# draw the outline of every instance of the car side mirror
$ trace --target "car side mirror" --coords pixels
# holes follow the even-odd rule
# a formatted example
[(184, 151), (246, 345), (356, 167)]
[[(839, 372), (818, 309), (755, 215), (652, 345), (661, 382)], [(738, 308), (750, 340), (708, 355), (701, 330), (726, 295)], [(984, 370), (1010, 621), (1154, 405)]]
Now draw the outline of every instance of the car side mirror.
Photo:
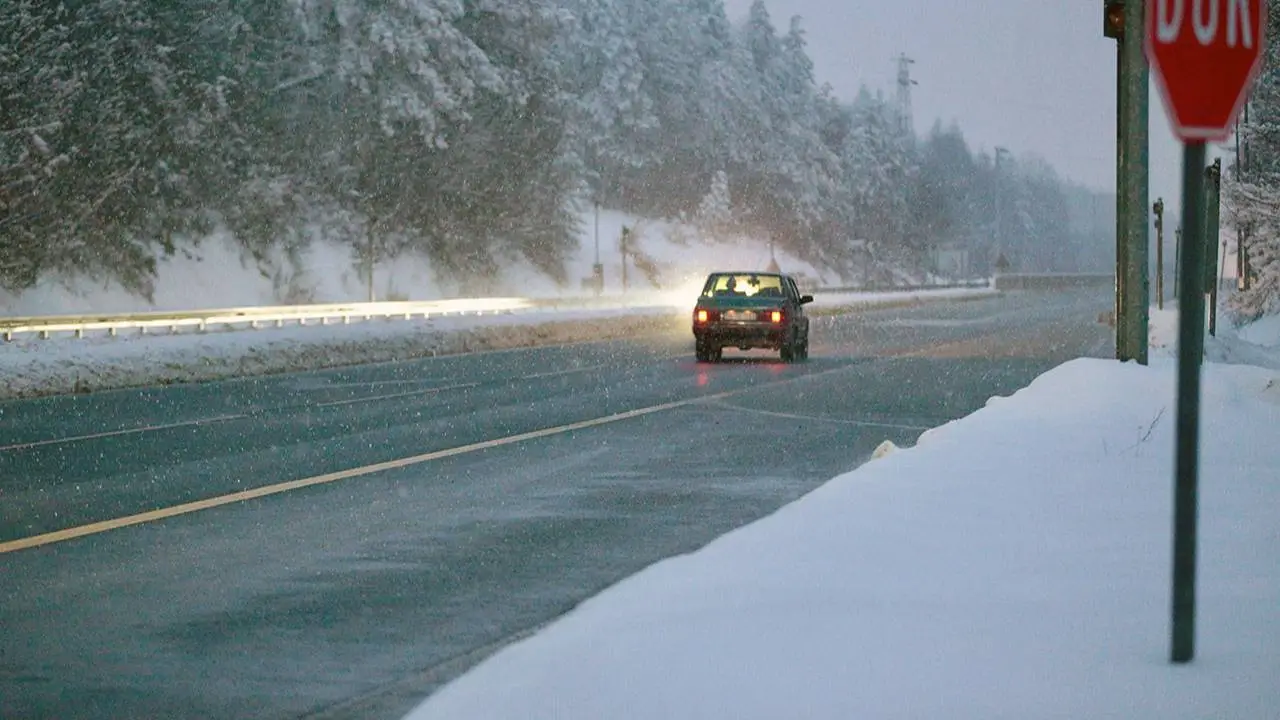
[(811, 295), (802, 295), (800, 301), (801, 305), (811, 303), (814, 301), (814, 297)]

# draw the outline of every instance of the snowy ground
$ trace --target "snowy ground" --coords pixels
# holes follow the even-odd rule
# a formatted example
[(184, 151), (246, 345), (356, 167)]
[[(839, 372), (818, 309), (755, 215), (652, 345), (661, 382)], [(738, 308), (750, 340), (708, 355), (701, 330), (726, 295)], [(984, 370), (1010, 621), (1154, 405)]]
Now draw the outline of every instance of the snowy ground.
[[(1280, 369), (1280, 316), (1271, 316), (1237, 328), (1228, 313), (1220, 309), (1216, 325), (1216, 336), (1205, 335), (1205, 356), (1208, 361), (1229, 364), (1253, 365), (1273, 369)], [(1154, 307), (1149, 309), (1149, 345), (1152, 356), (1177, 357), (1179, 312), (1176, 308), (1167, 305), (1163, 311)]]
[[(43, 340), (30, 336), (0, 345), (0, 399), (218, 379), (418, 358), (437, 355), (594, 340), (617, 339), (664, 332), (688, 333), (689, 314), (697, 289), (683, 295), (645, 296), (647, 303), (620, 309), (534, 312), (515, 315), (459, 316), (442, 318), (360, 322), (352, 324), (168, 335), (129, 335), (77, 338), (66, 336)], [(814, 315), (834, 314), (864, 308), (930, 301), (954, 301), (991, 295), (989, 290), (958, 289), (896, 293), (826, 294), (811, 306)]]
[(1280, 377), (1275, 370), (1211, 363), (1205, 367), (1196, 660), (1185, 667), (1168, 663), (1170, 595), (1175, 362), (1157, 355), (1149, 367), (1083, 358), (1058, 367), (1011, 397), (994, 399), (982, 411), (924, 434), (915, 448), (892, 451), (754, 524), (724, 536), (698, 552), (664, 561), (607, 590), (533, 636), (506, 648), (426, 700), (408, 716), (411, 720), (657, 718), (1121, 718), (1132, 719), (1277, 718), (1280, 710), (1280, 535), (1277, 529), (1280, 407)]

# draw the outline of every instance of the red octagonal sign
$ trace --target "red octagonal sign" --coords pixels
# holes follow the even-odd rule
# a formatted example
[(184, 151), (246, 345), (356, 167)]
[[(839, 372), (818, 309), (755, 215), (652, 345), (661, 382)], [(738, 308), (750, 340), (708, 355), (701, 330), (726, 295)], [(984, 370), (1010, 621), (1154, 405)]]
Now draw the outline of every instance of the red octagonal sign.
[(1184, 142), (1226, 140), (1237, 115), (1247, 99), (1262, 65), (1267, 16), (1266, 0), (1146, 0), (1145, 49), (1177, 137)]

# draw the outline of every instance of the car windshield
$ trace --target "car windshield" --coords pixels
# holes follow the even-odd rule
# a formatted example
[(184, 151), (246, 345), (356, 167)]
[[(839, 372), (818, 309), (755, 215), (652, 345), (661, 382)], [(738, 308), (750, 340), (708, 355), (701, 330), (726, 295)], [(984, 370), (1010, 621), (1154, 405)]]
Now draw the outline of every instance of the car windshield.
[(782, 277), (775, 275), (765, 275), (749, 274), (721, 274), (710, 276), (703, 293), (705, 297), (784, 297)]

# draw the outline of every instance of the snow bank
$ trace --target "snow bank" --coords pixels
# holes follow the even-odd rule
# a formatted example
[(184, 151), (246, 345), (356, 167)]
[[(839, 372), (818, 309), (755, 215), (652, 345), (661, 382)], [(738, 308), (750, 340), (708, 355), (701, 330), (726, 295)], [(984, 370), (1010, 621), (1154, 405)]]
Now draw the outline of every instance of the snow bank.
[(1277, 531), (1280, 404), (1265, 402), (1277, 378), (1272, 370), (1211, 364), (1205, 368), (1197, 661), (1185, 667), (1168, 664), (1175, 363), (1159, 357), (1148, 367), (1085, 358), (1062, 365), (1010, 397), (931, 432), (914, 448), (898, 450), (834, 480), (773, 515), (719, 539), (696, 553), (661, 562), (604, 592), (530, 638), (502, 650), (425, 701), (408, 716), (412, 720), (658, 718), (1131, 718), (1135, 719), (1274, 718), (1280, 705), (1280, 540)]
[(1256, 345), (1272, 348), (1280, 348), (1280, 314), (1264, 317), (1240, 328), (1238, 334), (1241, 339)]
[[(1239, 328), (1234, 326), (1226, 312), (1219, 312), (1215, 335), (1205, 334), (1205, 357), (1207, 361), (1228, 364), (1250, 365), (1280, 370), (1280, 317), (1267, 317)], [(1179, 313), (1177, 309), (1167, 307), (1163, 310), (1151, 308), (1149, 312), (1149, 346), (1151, 355), (1172, 358), (1177, 356)]]
[(0, 399), (210, 380), (411, 359), (439, 355), (585, 341), (618, 339), (687, 329), (687, 314), (669, 306), (618, 310), (575, 311), (366, 322), (349, 325), (303, 326), (223, 333), (74, 338), (30, 339), (0, 344)]
[(997, 296), (1001, 292), (987, 288), (950, 288), (948, 289), (886, 292), (827, 293), (817, 295), (808, 312), (813, 315), (841, 314), (865, 309), (913, 306), (933, 301), (955, 301), (978, 300)]
[[(210, 380), (418, 358), (426, 356), (598, 340), (620, 339), (669, 331), (690, 339), (687, 315), (701, 284), (693, 289), (636, 295), (633, 306), (609, 309), (543, 311), (516, 315), (459, 316), (429, 319), (358, 322), (354, 324), (197, 333), (74, 337), (66, 336), (42, 340), (30, 337), (0, 344), (0, 400), (14, 398)], [(814, 305), (816, 315), (832, 315), (864, 309), (989, 296), (991, 291), (962, 289), (897, 293), (836, 294), (822, 297)]]

